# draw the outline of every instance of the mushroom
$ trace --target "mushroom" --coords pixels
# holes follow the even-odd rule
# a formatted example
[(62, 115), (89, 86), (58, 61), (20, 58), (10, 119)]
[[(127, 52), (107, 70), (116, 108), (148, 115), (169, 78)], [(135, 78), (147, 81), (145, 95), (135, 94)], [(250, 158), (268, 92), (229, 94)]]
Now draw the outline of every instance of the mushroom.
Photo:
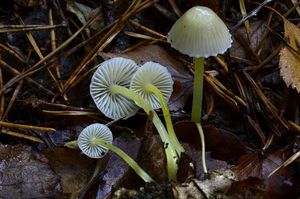
[(83, 129), (78, 138), (77, 142), (80, 149), (84, 154), (92, 158), (102, 158), (108, 151), (108, 149), (112, 151), (125, 161), (136, 173), (138, 175), (146, 182), (153, 182), (153, 179), (149, 176), (147, 172), (142, 169), (134, 160), (123, 151), (117, 147), (113, 145), (112, 144), (113, 138), (112, 133), (109, 128), (105, 125), (97, 123), (90, 125)]
[(130, 84), (130, 89), (136, 92), (142, 96), (143, 98), (149, 102), (153, 109), (157, 109), (161, 108), (161, 104), (158, 96), (155, 95), (153, 89), (158, 90), (161, 96), (162, 95), (165, 102), (168, 102), (173, 90), (173, 81), (171, 75), (166, 68), (158, 63), (152, 62), (147, 62), (139, 68), (135, 74), (132, 77)]
[(173, 89), (173, 81), (171, 75), (166, 68), (158, 63), (152, 62), (147, 62), (138, 69), (136, 73), (132, 77), (130, 85), (130, 89), (142, 96), (145, 100), (149, 102), (153, 109), (162, 108), (163, 114), (165, 119), (167, 130), (175, 149), (179, 153), (184, 152), (184, 148), (181, 145), (176, 136), (173, 126), (169, 110), (167, 104), (172, 93)]
[(153, 114), (153, 122), (165, 146), (165, 149), (167, 161), (167, 167), (169, 179), (176, 180), (176, 175), (178, 168), (176, 161), (177, 161), (178, 157), (171, 140), (163, 124), (156, 113), (148, 102), (143, 99), (140, 95), (128, 88), (133, 74), (137, 69), (136, 64), (131, 60), (119, 57), (110, 59), (101, 63), (92, 78), (90, 86), (90, 92), (94, 101), (99, 109), (101, 111), (108, 117), (115, 119), (133, 115), (138, 109), (140, 106), (148, 115), (151, 111)]
[(133, 74), (137, 71), (138, 67), (136, 63), (132, 60), (120, 57), (107, 60), (100, 64), (93, 76), (91, 80), (90, 87), (90, 93), (98, 109), (107, 117), (115, 120), (129, 116), (131, 116), (135, 114), (139, 108), (134, 102), (134, 101), (122, 95), (115, 93), (111, 91), (112, 86), (117, 85), (124, 87), (129, 88), (131, 78)]
[(205, 160), (205, 147), (204, 136), (201, 124), (201, 120), (203, 88), (204, 62), (204, 58), (211, 56), (215, 56), (218, 54), (224, 53), (231, 45), (232, 41), (231, 36), (228, 29), (222, 20), (209, 8), (201, 6), (195, 6), (182, 15), (174, 24), (168, 34), (168, 38), (167, 39), (171, 46), (182, 53), (194, 58), (195, 67), (193, 96), (192, 109), (192, 119), (196, 124), (201, 138), (202, 152), (202, 158), (203, 172), (207, 172)]
[(195, 58), (194, 63), (195, 61), (194, 89), (193, 95), (192, 114), (192, 121), (196, 122), (200, 122), (201, 118), (202, 101), (203, 85), (204, 63), (204, 58), (211, 56), (215, 56), (223, 53), (230, 47), (232, 42), (231, 35), (228, 29), (222, 20), (210, 9), (206, 7), (200, 6), (195, 6), (182, 15), (175, 23), (172, 27), (168, 34), (168, 41), (171, 45), (174, 48), (182, 53)]
[(102, 147), (102, 146), (95, 143), (96, 139), (100, 139), (106, 142), (111, 144), (113, 140), (113, 137), (111, 132), (107, 126), (100, 124), (96, 123), (96, 124), (89, 125), (89, 126), (83, 129), (78, 138), (77, 143), (80, 149), (83, 153), (91, 158), (97, 158), (95, 159), (101, 158), (107, 154), (108, 150), (109, 149)]

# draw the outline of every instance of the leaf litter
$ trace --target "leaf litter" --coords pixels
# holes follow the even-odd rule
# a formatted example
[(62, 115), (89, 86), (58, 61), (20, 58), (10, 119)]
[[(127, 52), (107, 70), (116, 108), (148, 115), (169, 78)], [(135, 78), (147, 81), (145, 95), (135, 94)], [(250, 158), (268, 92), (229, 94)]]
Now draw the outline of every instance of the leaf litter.
[[(6, 166), (2, 172), (13, 174), (2, 176), (12, 183), (21, 179), (23, 183), (14, 187), (16, 193), (23, 193), (14, 198), (43, 197), (69, 198), (74, 194), (80, 198), (124, 197), (185, 198), (189, 193), (192, 198), (223, 196), (235, 198), (282, 198), (299, 197), (299, 183), (297, 183), (299, 147), (297, 140), (300, 130), (299, 101), (300, 79), (298, 47), (299, 39), (299, 28), (295, 25), (299, 16), (296, 9), (299, 3), (285, 1), (279, 3), (275, 1), (251, 2), (242, 0), (238, 2), (202, 1), (189, 0), (185, 3), (173, 0), (165, 1), (132, 1), (134, 6), (123, 0), (95, 2), (63, 1), (26, 1), (10, 2), (7, 9), (0, 9), (1, 19), (0, 101), (1, 141), (5, 146), (0, 149), (2, 163)], [(89, 95), (88, 88), (91, 75), (97, 65), (107, 58), (121, 56), (133, 59), (139, 64), (149, 61), (154, 61), (166, 66), (175, 82), (173, 95), (169, 104), (178, 137), (185, 147), (187, 152), (180, 161), (180, 181), (176, 184), (167, 183), (163, 169), (165, 165), (161, 144), (157, 140), (155, 130), (148, 129), (149, 121), (143, 112), (139, 112), (135, 117), (122, 121), (118, 121), (111, 126), (118, 143), (134, 157), (162, 183), (158, 185), (144, 185), (124, 162), (110, 154), (106, 159), (97, 161), (86, 159), (79, 151), (61, 148), (65, 142), (75, 139), (84, 127), (95, 122), (110, 122), (96, 108)], [(206, 60), (204, 117), (203, 122), (206, 139), (209, 176), (203, 176), (200, 163), (200, 142), (193, 124), (185, 121), (190, 119), (193, 72), (192, 60), (174, 51), (166, 43), (166, 35), (177, 16), (194, 5), (207, 5), (225, 18), (234, 36), (234, 47), (227, 54), (215, 59), (210, 57)], [(30, 181), (17, 174), (21, 171), (27, 172), (28, 166), (35, 169), (32, 176), (43, 176)], [(23, 166), (16, 170), (14, 159), (19, 156), (31, 157), (21, 162)], [(51, 186), (48, 192), (39, 193), (38, 186)], [(129, 135), (131, 141), (120, 135), (125, 131), (136, 136)], [(228, 172), (235, 176), (233, 180), (226, 181)], [(10, 198), (10, 193), (3, 191), (3, 198)], [(220, 185), (214, 178), (223, 179), (224, 185)], [(99, 168), (106, 169), (99, 173)]]

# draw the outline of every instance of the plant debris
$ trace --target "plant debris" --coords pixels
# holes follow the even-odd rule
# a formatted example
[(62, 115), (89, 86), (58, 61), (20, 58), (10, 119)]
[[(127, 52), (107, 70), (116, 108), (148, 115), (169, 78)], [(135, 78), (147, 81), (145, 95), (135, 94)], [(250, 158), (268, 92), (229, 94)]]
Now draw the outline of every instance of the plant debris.
[[(300, 128), (300, 65), (299, 50), (300, 34), (299, 30), (300, 2), (293, 0), (236, 1), (204, 0), (167, 0), (122, 0), (82, 1), (76, 0), (32, 1), (16, 0), (0, 4), (0, 126), (1, 198), (85, 198), (89, 199), (128, 198), (267, 198), (300, 198), (299, 174)], [(164, 124), (164, 113), (159, 109), (147, 114), (141, 108), (134, 116), (114, 121), (106, 117), (97, 109), (90, 94), (91, 79), (99, 64), (114, 57), (122, 57), (134, 60), (138, 68), (147, 62), (155, 62), (166, 67), (174, 82), (172, 94), (168, 103), (176, 135), (186, 153), (165, 157), (165, 150), (173, 151), (167, 143), (162, 143), (157, 130), (151, 126), (160, 118)], [(204, 132), (206, 153), (202, 153), (198, 131), (191, 119), (193, 84), (195, 69), (192, 59), (171, 48), (167, 41), (168, 33), (176, 20), (193, 6), (208, 6), (224, 21), (232, 36), (232, 47), (226, 53), (204, 59), (204, 87), (201, 124)], [(110, 152), (102, 159), (96, 160), (85, 157), (78, 149), (76, 140), (83, 128), (94, 123), (106, 124), (113, 133), (114, 142), (140, 165), (156, 181), (149, 184), (142, 181), (122, 159)], [(167, 162), (171, 160), (178, 168), (177, 181), (168, 181)], [(207, 159), (208, 174), (204, 175), (201, 165), (202, 155)], [(64, 148), (65, 144), (71, 142), (68, 146), (74, 149)]]

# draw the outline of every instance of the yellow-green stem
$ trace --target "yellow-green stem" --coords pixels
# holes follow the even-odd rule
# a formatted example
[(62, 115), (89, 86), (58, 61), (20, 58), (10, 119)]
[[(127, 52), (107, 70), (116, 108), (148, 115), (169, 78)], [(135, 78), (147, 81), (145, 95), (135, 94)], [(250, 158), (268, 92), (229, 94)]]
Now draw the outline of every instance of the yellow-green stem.
[(152, 108), (149, 103), (144, 100), (141, 96), (129, 89), (125, 87), (115, 85), (111, 87), (111, 92), (116, 94), (120, 94), (134, 101), (148, 114), (153, 111), (153, 123), (157, 130), (164, 144), (166, 154), (167, 162), (167, 169), (169, 181), (170, 180), (176, 181), (177, 179), (176, 175), (177, 175), (178, 166), (176, 160), (177, 162), (178, 157), (175, 151), (169, 136), (163, 124), (156, 113)]
[(195, 58), (194, 61), (195, 65), (194, 82), (193, 96), (192, 109), (192, 121), (200, 123), (201, 121), (202, 104), (203, 92), (203, 85), (204, 67), (204, 58)]
[(167, 130), (169, 134), (170, 140), (179, 156), (183, 152), (185, 152), (184, 148), (182, 146), (178, 140), (174, 130), (172, 122), (170, 113), (165, 99), (160, 90), (155, 86), (151, 84), (147, 84), (145, 87), (145, 90), (149, 92), (152, 92), (158, 99), (160, 103), (163, 113), (167, 129)]
[(202, 127), (200, 123), (195, 123), (197, 127), (198, 131), (200, 135), (201, 142), (201, 146), (202, 162), (203, 172), (206, 173), (207, 173), (206, 161), (205, 154), (205, 142), (204, 135)]
[(136, 173), (138, 175), (146, 182), (153, 182), (153, 179), (149, 176), (147, 172), (142, 169), (134, 160), (123, 151), (117, 147), (111, 144), (104, 141), (105, 140), (95, 138), (95, 139), (92, 140), (92, 144), (95, 144), (100, 145), (106, 148), (107, 148), (116, 154), (126, 162)]

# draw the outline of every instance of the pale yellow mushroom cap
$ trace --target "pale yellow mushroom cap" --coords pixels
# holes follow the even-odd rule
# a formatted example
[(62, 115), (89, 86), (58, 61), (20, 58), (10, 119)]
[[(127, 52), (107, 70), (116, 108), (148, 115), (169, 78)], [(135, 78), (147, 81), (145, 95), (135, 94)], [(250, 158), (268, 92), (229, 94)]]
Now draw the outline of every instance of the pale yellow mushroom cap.
[(195, 6), (182, 15), (175, 23), (171, 29), (168, 34), (168, 41), (171, 45), (174, 48), (182, 53), (187, 55), (191, 57), (204, 57), (215, 56), (223, 53), (230, 47), (232, 42), (231, 35), (228, 29), (222, 20), (210, 9), (206, 7), (200, 6)]

